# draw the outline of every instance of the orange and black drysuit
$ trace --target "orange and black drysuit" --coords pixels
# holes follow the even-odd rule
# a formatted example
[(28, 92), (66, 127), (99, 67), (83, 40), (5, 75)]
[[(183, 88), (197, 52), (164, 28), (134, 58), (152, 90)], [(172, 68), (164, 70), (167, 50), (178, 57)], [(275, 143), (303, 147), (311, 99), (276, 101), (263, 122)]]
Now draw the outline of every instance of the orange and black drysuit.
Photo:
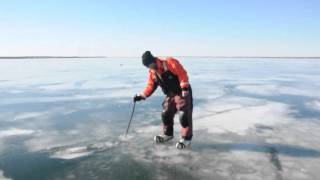
[[(192, 117), (193, 105), (192, 90), (190, 85), (188, 81), (188, 76), (186, 71), (183, 67), (179, 62), (179, 61), (171, 57), (164, 58), (160, 58), (156, 57), (155, 61), (157, 65), (157, 70), (149, 69), (149, 76), (146, 87), (141, 95), (146, 98), (150, 96), (157, 88), (159, 86), (161, 87), (166, 97), (162, 105), (163, 107), (162, 118), (164, 135), (168, 135), (173, 136), (174, 115), (179, 111), (181, 128), (181, 137), (187, 140), (191, 140), (193, 134), (192, 131)], [(185, 96), (181, 94), (189, 94)]]

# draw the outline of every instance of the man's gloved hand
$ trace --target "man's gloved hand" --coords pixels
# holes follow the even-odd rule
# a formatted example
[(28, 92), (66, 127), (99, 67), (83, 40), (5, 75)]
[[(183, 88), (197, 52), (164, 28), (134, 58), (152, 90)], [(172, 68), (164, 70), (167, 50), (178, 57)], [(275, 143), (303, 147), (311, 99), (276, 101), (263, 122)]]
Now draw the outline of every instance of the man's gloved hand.
[(144, 100), (145, 98), (145, 97), (139, 94), (136, 94), (133, 99), (134, 102)]
[(183, 90), (182, 93), (182, 97), (184, 98), (188, 96), (189, 95), (189, 91), (185, 90)]

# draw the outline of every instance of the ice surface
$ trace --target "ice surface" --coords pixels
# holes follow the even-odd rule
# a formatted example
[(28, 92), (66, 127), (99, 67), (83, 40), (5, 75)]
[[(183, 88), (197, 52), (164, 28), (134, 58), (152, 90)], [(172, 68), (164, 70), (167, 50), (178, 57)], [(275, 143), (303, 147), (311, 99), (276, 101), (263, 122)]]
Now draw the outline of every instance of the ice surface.
[[(197, 118), (198, 122), (194, 125), (196, 129), (205, 129), (211, 133), (225, 133), (230, 132), (239, 134), (244, 135), (249, 128), (254, 128), (257, 124), (269, 126), (278, 125), (288, 122), (291, 118), (286, 115), (288, 113), (288, 109), (285, 104), (275, 103), (268, 103), (260, 105), (244, 106), (231, 108), (227, 108), (217, 111), (214, 105), (205, 105), (211, 107), (202, 112), (199, 109), (198, 111), (201, 116)], [(222, 103), (218, 106), (222, 106), (226, 105)]]
[(87, 148), (83, 146), (84, 147), (75, 147), (63, 149), (55, 152), (51, 155), (52, 158), (67, 159), (72, 159), (81, 157), (90, 155), (92, 152), (93, 151), (88, 151)]
[(129, 58), (107, 59), (53, 59), (1, 60), (0, 69), (0, 178), (23, 179), (219, 179), (253, 179), (257, 180), (280, 179), (315, 179), (319, 178), (320, 160), (320, 103), (318, 91), (320, 87), (320, 62), (316, 60), (242, 59), (181, 58), (182, 63), (188, 71), (194, 95), (194, 138), (190, 149), (179, 151), (175, 148), (175, 142), (179, 140), (179, 126), (178, 117), (175, 118), (175, 137), (172, 142), (162, 145), (153, 144), (153, 136), (161, 132), (161, 103), (164, 97), (159, 90), (151, 97), (145, 101), (137, 103), (135, 112), (128, 136), (124, 137), (132, 107), (132, 96), (142, 91), (146, 83), (147, 71), (141, 64), (140, 59)]
[(1, 169), (0, 171), (0, 180), (10, 180), (10, 178), (8, 178), (3, 175), (3, 171)]
[(320, 112), (320, 100), (313, 100), (315, 101), (308, 102), (305, 104), (307, 107), (313, 110), (315, 110)]
[(23, 129), (14, 128), (10, 128), (10, 129), (0, 131), (0, 138), (14, 136), (29, 135), (30, 135), (35, 132), (33, 130)]

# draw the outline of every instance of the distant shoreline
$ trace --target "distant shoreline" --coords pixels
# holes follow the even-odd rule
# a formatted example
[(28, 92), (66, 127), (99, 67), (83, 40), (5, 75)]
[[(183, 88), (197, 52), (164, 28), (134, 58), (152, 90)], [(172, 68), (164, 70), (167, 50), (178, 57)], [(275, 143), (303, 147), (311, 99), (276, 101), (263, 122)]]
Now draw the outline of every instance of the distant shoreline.
[(293, 57), (287, 56), (278, 56), (280, 57), (274, 56), (175, 56), (178, 57), (195, 58), (268, 58), (273, 59), (271, 58), (286, 59), (320, 59), (320, 55), (319, 57), (299, 57), (291, 56)]
[[(117, 56), (73, 56), (2, 56), (0, 59), (74, 59), (93, 58), (139, 58), (141, 57), (129, 56), (121, 56), (123, 57)], [(192, 58), (255, 58), (274, 59), (320, 59), (320, 55), (319, 57), (307, 57), (291, 56), (293, 57), (287, 56), (178, 56), (172, 55), (173, 57)]]
[(0, 59), (44, 59), (61, 58), (65, 58), (63, 59), (68, 58), (108, 58), (104, 56), (2, 56), (4, 57), (0, 57)]

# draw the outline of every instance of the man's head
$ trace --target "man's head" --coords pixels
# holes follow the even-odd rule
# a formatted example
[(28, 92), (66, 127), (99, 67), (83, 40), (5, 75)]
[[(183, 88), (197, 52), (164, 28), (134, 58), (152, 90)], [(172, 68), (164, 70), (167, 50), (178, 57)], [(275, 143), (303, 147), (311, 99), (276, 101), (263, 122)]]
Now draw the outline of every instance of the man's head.
[(147, 68), (156, 69), (156, 63), (155, 58), (151, 53), (150, 51), (147, 51), (143, 53), (142, 57), (142, 61), (143, 65), (147, 67)]

